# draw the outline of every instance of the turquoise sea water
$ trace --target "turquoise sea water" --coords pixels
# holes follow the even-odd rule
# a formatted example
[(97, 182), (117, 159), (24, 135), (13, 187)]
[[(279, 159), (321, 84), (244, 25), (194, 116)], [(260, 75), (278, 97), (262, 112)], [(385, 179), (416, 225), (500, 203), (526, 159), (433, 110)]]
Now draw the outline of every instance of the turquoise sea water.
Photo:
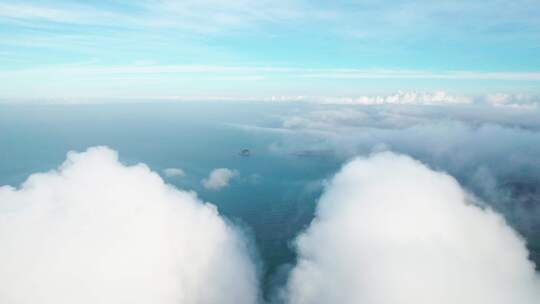
[[(158, 107), (147, 104), (126, 105), (94, 105), (0, 106), (0, 185), (18, 186), (30, 174), (54, 169), (64, 161), (66, 152), (71, 150), (82, 151), (92, 146), (106, 145), (118, 151), (121, 161), (127, 164), (144, 163), (161, 174), (163, 169), (171, 167), (181, 168), (187, 173), (185, 177), (167, 177), (162, 174), (165, 181), (182, 189), (196, 191), (202, 200), (214, 203), (223, 215), (242, 226), (252, 237), (263, 264), (264, 282), (267, 290), (278, 267), (295, 261), (290, 241), (312, 220), (315, 204), (320, 193), (322, 180), (330, 176), (339, 168), (341, 162), (324, 155), (299, 156), (289, 153), (272, 152), (272, 145), (282, 135), (269, 132), (253, 132), (231, 124), (271, 124), (272, 107), (257, 106), (256, 111), (245, 103), (224, 107), (217, 104), (163, 104)], [(233, 180), (230, 186), (219, 191), (210, 191), (201, 186), (201, 180), (207, 176), (211, 170), (220, 166), (240, 171), (240, 177)], [(250, 157), (243, 157), (238, 154), (243, 147), (251, 150)]]
[[(292, 117), (312, 110), (309, 105), (289, 103), (284, 104), (246, 103), (146, 103), (142, 104), (65, 105), (0, 105), (0, 185), (17, 186), (31, 174), (57, 168), (70, 150), (83, 151), (92, 146), (105, 145), (119, 152), (120, 160), (126, 164), (145, 163), (153, 170), (160, 173), (165, 181), (181, 189), (195, 191), (202, 200), (215, 204), (223, 216), (241, 226), (253, 240), (256, 251), (260, 257), (263, 289), (266, 295), (272, 294), (271, 289), (282, 284), (288, 266), (293, 264), (295, 259), (292, 241), (312, 220), (317, 200), (323, 188), (324, 181), (331, 177), (349, 157), (367, 153), (375, 147), (377, 142), (388, 143), (395, 151), (408, 154), (423, 161), (434, 168), (449, 172), (467, 189), (494, 205), (526, 239), (533, 261), (540, 265), (540, 221), (537, 217), (540, 202), (539, 163), (529, 154), (539, 150), (540, 140), (538, 130), (511, 127), (495, 130), (512, 138), (524, 137), (514, 142), (489, 140), (490, 133), (474, 126), (468, 129), (459, 124), (443, 128), (445, 134), (461, 134), (454, 137), (441, 138), (439, 132), (431, 132), (442, 126), (437, 122), (432, 125), (421, 124), (413, 128), (361, 127), (342, 135), (360, 140), (348, 157), (337, 153), (342, 142), (325, 142), (330, 136), (282, 128), (284, 116)], [(200, 183), (214, 169), (223, 167), (237, 170), (241, 173), (229, 186), (219, 191), (208, 191)], [(472, 177), (476, 166), (501, 171), (498, 193), (483, 193)], [(186, 172), (186, 177), (166, 177), (162, 173), (165, 168), (180, 168)], [(250, 157), (243, 157), (238, 154), (244, 147), (251, 150)], [(381, 124), (382, 118), (374, 114), (372, 125)], [(467, 144), (483, 141), (489, 146)], [(441, 147), (448, 148), (449, 153), (443, 155)]]

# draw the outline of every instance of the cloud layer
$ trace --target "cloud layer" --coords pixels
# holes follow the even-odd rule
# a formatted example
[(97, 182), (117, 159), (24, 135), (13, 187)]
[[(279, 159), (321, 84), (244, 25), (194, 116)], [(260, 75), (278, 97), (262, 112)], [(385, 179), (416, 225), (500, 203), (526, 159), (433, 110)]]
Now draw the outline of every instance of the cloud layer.
[(159, 176), (144, 165), (126, 166), (119, 162), (116, 152), (99, 146), (82, 153), (69, 153), (64, 164), (55, 171), (32, 175), (17, 189), (8, 186), (0, 187), (0, 294), (0, 302), (25, 304), (110, 303), (172, 303), (255, 303), (258, 298), (258, 286), (255, 268), (242, 234), (222, 219), (213, 205), (203, 203), (192, 193), (178, 190), (164, 183)]
[(203, 179), (201, 182), (206, 189), (213, 190), (219, 190), (229, 185), (231, 179), (239, 175), (238, 171), (225, 168), (217, 168), (212, 171), (207, 178)]
[(466, 104), (472, 102), (472, 98), (465, 96), (453, 96), (443, 91), (429, 92), (408, 92), (400, 91), (396, 93), (382, 96), (365, 96), (338, 98), (325, 98), (318, 100), (323, 103), (338, 104), (365, 105), (394, 104), (423, 105), (434, 105), (457, 104)]
[(309, 228), (297, 239), (298, 262), (292, 272), (286, 289), (289, 302), (294, 304), (305, 303), (419, 304), (428, 303), (512, 303), (531, 304), (540, 302), (540, 283), (522, 240), (500, 217), (488, 208), (480, 208), (453, 178), (443, 173), (433, 171), (411, 158), (386, 152), (367, 158), (356, 159), (345, 166), (329, 183), (319, 203), (316, 217)]
[[(480, 105), (456, 106), (416, 106), (412, 105), (348, 106), (331, 105), (306, 108), (283, 115), (280, 132), (284, 135), (282, 140), (273, 144), (272, 149), (277, 152), (294, 153), (298, 151), (330, 151), (341, 159), (347, 159), (356, 155), (364, 155), (374, 150), (390, 150), (409, 155), (426, 163), (435, 168), (440, 168), (455, 177), (468, 189), (488, 202), (527, 238), (529, 245), (539, 248), (540, 240), (538, 233), (540, 209), (539, 201), (540, 162), (533, 156), (540, 153), (540, 110), (528, 107), (488, 107)], [(540, 251), (532, 249), (533, 255)], [(537, 265), (540, 259), (534, 258)]]

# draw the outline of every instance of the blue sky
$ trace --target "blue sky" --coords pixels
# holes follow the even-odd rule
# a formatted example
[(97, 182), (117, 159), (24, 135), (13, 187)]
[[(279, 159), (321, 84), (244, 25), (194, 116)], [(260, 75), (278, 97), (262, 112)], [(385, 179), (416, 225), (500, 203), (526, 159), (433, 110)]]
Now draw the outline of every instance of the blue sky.
[(398, 91), (445, 91), (455, 94), (476, 95), (498, 93), (540, 94), (540, 4), (539, 0), (493, 1), (462, 0), (446, 1), (302, 1), (197, 0), (175, 1), (124, 0), (102, 1), (0, 1), (0, 99), (151, 98), (210, 99), (251, 99), (353, 96), (389, 94)]

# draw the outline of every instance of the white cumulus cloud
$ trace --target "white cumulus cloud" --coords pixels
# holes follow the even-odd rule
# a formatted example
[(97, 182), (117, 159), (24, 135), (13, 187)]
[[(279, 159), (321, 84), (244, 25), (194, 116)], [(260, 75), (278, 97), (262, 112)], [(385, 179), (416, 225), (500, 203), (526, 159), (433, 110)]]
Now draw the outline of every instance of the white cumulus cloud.
[(502, 106), (517, 108), (532, 109), (536, 109), (540, 103), (540, 97), (538, 96), (523, 94), (512, 94), (499, 93), (493, 94), (488, 95), (484, 98), (487, 103), (492, 105), (501, 107)]
[(410, 92), (400, 91), (394, 94), (374, 96), (342, 97), (329, 97), (318, 99), (319, 102), (331, 104), (343, 104), (366, 105), (396, 104), (411, 105), (437, 105), (460, 104), (468, 104), (472, 102), (472, 98), (465, 96), (450, 95), (444, 91), (426, 92), (416, 92), (412, 91)]
[(183, 177), (185, 176), (185, 172), (182, 169), (178, 168), (167, 168), (163, 170), (163, 173), (168, 177)]
[(225, 168), (217, 168), (212, 171), (207, 178), (203, 179), (202, 183), (205, 188), (211, 190), (218, 190), (228, 186), (232, 178), (239, 176), (239, 172), (238, 171)]
[(145, 165), (125, 166), (119, 162), (116, 152), (104, 147), (97, 147), (82, 153), (70, 152), (65, 162), (57, 170), (31, 175), (18, 189), (8, 186), (0, 187), (0, 302), (23, 304), (66, 304), (79, 303), (86, 304), (157, 303), (161, 304), (194, 303), (255, 303), (258, 298), (258, 286), (256, 272), (243, 235), (222, 219), (213, 205), (199, 201), (194, 193), (182, 191), (168, 185)]
[(308, 229), (298, 237), (296, 244), (299, 256), (285, 289), (289, 303), (299, 303), (426, 304), (476, 304), (481, 303), (504, 304), (512, 303), (531, 304), (540, 302), (540, 284), (523, 241), (505, 222), (502, 217), (487, 208), (480, 208), (450, 175), (431, 170), (420, 163), (408, 157), (385, 152), (368, 158), (356, 159), (345, 166), (328, 185), (319, 202), (316, 217)]

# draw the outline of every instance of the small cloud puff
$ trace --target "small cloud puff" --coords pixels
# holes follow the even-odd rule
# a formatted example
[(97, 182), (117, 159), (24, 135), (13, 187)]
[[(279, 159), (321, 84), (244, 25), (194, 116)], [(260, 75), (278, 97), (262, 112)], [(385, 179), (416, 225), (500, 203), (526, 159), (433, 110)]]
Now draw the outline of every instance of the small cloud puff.
[(219, 190), (229, 185), (231, 179), (239, 176), (239, 172), (237, 170), (233, 170), (226, 168), (220, 168), (212, 170), (208, 177), (202, 180), (201, 182), (204, 187), (209, 190)]
[(168, 177), (183, 177), (185, 176), (185, 172), (182, 169), (178, 168), (167, 168), (163, 170), (163, 173)]

